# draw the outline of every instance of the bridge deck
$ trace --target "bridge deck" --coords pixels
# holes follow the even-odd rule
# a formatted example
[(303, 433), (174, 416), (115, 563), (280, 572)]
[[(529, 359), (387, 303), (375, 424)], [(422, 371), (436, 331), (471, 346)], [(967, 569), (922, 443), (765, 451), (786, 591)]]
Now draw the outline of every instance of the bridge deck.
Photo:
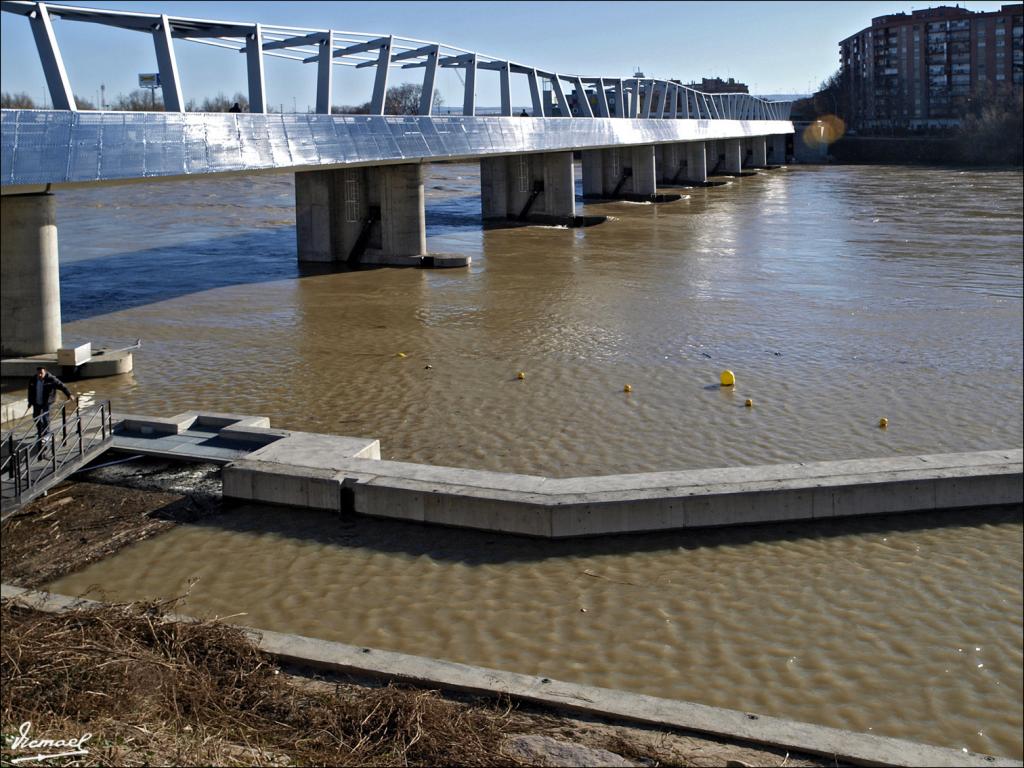
[(794, 133), (788, 120), (669, 120), (601, 118), (578, 120), (556, 118), (373, 116), (303, 114), (79, 112), (52, 110), (1, 110), (0, 115), (0, 184), (5, 195), (37, 191), (41, 185), (74, 186), (229, 173), (286, 172), (356, 166), (472, 159), (489, 156), (775, 135)]

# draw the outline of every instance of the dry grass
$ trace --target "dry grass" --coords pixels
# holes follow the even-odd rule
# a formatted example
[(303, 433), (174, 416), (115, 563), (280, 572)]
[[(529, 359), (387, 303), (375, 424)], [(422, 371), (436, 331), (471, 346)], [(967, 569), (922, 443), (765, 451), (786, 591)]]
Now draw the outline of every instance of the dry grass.
[(75, 482), (61, 485), (46, 496), (31, 503), (0, 525), (0, 552), (5, 582), (22, 586), (39, 586), (109, 556), (123, 547), (166, 531), (176, 523), (197, 519), (209, 513), (203, 501), (175, 493), (146, 491)]
[(161, 622), (166, 604), (108, 606), (58, 615), (29, 611), (5, 601), (2, 607), (2, 662), (0, 666), (0, 717), (6, 732), (31, 719), (34, 734), (58, 739), (92, 731), (89, 762), (96, 765), (183, 764), (254, 765), (322, 764), (359, 765), (515, 765), (500, 753), (500, 742), (511, 713), (495, 705), (469, 706), (444, 699), (434, 691), (337, 686), (332, 693), (294, 686), (236, 627), (214, 622)]

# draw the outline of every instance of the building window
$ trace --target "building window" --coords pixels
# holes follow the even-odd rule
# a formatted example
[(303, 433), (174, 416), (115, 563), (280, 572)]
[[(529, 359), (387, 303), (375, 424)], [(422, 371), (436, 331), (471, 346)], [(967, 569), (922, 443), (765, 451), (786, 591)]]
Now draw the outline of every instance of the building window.
[(1002, 72), (997, 72), (995, 76), (995, 80), (1000, 81), (1006, 80), (1005, 79), (1005, 74)]

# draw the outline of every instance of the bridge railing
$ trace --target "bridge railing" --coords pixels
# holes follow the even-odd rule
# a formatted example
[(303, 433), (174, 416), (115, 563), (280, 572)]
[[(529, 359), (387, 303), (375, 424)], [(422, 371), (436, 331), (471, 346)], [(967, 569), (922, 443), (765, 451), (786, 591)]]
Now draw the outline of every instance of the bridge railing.
[(769, 101), (744, 93), (703, 93), (672, 79), (628, 78), (559, 73), (450, 45), (387, 34), (290, 27), (249, 22), (217, 21), (156, 14), (85, 8), (19, 0), (1, 0), (0, 10), (28, 17), (55, 110), (78, 109), (52, 26), (52, 18), (107, 25), (153, 36), (165, 110), (183, 113), (185, 106), (173, 42), (180, 39), (246, 54), (249, 110), (260, 114), (267, 111), (264, 56), (317, 64), (316, 113), (331, 114), (333, 67), (376, 68), (368, 113), (385, 115), (388, 80), (392, 69), (424, 69), (418, 114), (429, 116), (435, 112), (434, 87), (438, 69), (456, 69), (464, 87), (462, 115), (477, 115), (478, 70), (495, 71), (499, 73), (497, 98), (502, 116), (512, 116), (511, 76), (524, 77), (530, 90), (532, 117), (667, 119), (789, 120), (792, 101)]
[(48, 484), (84, 463), (98, 449), (113, 442), (113, 427), (110, 401), (103, 401), (69, 411), (67, 402), (63, 403), (52, 419), (49, 411), (36, 417), (30, 421), (0, 435), (0, 504), (5, 512), (30, 500)]

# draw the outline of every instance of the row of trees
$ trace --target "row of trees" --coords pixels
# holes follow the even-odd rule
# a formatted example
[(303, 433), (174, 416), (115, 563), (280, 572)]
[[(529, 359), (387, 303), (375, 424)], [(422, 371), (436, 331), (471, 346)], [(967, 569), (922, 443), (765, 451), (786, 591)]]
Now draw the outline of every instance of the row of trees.
[[(418, 114), (422, 92), (422, 85), (410, 83), (404, 83), (387, 89), (385, 97), (384, 114), (409, 115)], [(363, 104), (333, 107), (332, 114), (366, 114), (370, 112), (371, 102), (367, 101)], [(444, 103), (441, 94), (435, 89), (433, 96), (433, 109), (435, 113)]]
[(960, 152), (966, 161), (986, 163), (993, 162), (1018, 165), (1024, 164), (1024, 88), (1007, 85), (993, 87), (988, 83), (982, 83), (980, 88), (966, 106), (956, 137)]
[[(106, 108), (116, 111), (165, 111), (162, 97), (143, 89), (137, 89), (126, 95), (120, 93)], [(236, 93), (233, 97), (229, 98), (222, 94), (212, 98), (207, 98), (198, 104), (192, 99), (186, 105), (186, 111), (213, 112), (228, 112), (236, 102), (244, 112), (248, 110), (248, 100), (242, 93)], [(0, 96), (0, 105), (4, 108), (34, 109), (42, 105), (37, 105), (33, 98), (26, 93), (13, 93), (3, 92)], [(76, 94), (75, 101), (79, 110), (96, 110), (96, 106), (92, 101)]]
[[(422, 87), (410, 82), (388, 88), (385, 98), (384, 114), (418, 114)], [(126, 95), (120, 93), (106, 108), (116, 111), (164, 111), (164, 103), (160, 96), (147, 90), (137, 89)], [(200, 103), (190, 99), (186, 105), (186, 112), (229, 112), (237, 102), (242, 112), (248, 111), (249, 101), (243, 93), (237, 92), (230, 98), (221, 93), (211, 98), (205, 98)], [(7, 108), (33, 109), (39, 106), (27, 93), (13, 93), (3, 92), (0, 96), (0, 106)], [(359, 105), (333, 107), (332, 112), (336, 114), (368, 114), (370, 110), (370, 101)], [(79, 110), (93, 110), (97, 107), (88, 99), (74, 95)], [(434, 92), (434, 106), (435, 110), (444, 103), (438, 91)], [(281, 111), (270, 106), (269, 112)]]

